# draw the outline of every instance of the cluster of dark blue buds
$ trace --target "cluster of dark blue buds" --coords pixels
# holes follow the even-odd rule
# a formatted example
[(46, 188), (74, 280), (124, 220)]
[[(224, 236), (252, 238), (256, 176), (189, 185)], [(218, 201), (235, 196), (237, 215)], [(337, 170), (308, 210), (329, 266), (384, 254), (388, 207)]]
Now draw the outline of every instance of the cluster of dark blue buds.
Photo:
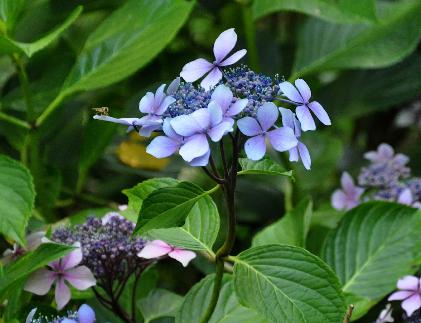
[(78, 311), (68, 311), (66, 316), (54, 316), (54, 317), (42, 315), (37, 315), (37, 308), (34, 308), (28, 315), (25, 322), (28, 323), (94, 323), (96, 317), (94, 312), (92, 308), (86, 304), (84, 304), (79, 307)]
[(112, 213), (102, 219), (90, 217), (84, 224), (73, 227), (66, 228), (62, 228), (55, 230), (51, 239), (57, 242), (71, 245), (75, 242), (80, 242), (82, 250), (83, 256), (82, 264), (88, 267), (101, 284), (110, 280), (115, 281), (119, 281), (124, 279), (129, 275), (145, 265), (145, 261), (149, 263), (150, 261), (138, 257), (137, 254), (142, 250), (145, 245), (145, 241), (138, 237), (132, 237), (135, 224), (121, 217), (118, 213)]
[(367, 152), (364, 157), (370, 161), (369, 165), (362, 168), (358, 177), (358, 186), (354, 184), (352, 177), (346, 171), (341, 178), (342, 189), (336, 190), (332, 196), (332, 205), (337, 209), (351, 209), (362, 202), (372, 200), (381, 200), (397, 202), (417, 208), (421, 208), (421, 178), (411, 177), (411, 170), (407, 165), (409, 158), (402, 154), (395, 154), (393, 148), (387, 144), (381, 144), (376, 151)]

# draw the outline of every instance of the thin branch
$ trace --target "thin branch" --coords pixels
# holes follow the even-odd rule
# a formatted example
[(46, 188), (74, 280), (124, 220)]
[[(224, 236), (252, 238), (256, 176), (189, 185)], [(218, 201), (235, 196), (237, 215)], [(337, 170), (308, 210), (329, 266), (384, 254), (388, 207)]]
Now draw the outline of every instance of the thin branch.
[(4, 121), (9, 123), (20, 127), (26, 129), (31, 129), (31, 128), (30, 124), (24, 121), (12, 116), (6, 114), (2, 112), (0, 112), (0, 120)]
[(202, 167), (202, 168), (207, 175), (213, 180), (217, 183), (219, 184), (223, 184), (225, 183), (225, 179), (220, 178), (216, 176), (205, 167)]

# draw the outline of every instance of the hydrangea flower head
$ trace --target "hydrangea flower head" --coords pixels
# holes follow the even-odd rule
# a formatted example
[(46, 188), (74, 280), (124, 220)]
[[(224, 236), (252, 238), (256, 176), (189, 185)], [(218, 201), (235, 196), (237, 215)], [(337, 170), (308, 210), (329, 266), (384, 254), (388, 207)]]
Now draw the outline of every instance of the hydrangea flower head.
[(309, 102), (311, 95), (311, 91), (308, 85), (305, 81), (301, 79), (297, 79), (295, 82), (295, 86), (289, 82), (283, 82), (279, 85), (281, 93), (286, 97), (294, 102), (299, 104), (296, 109), (296, 113), (297, 117), (301, 124), (302, 131), (315, 130), (316, 128), (315, 123), (310, 111), (314, 113), (321, 122), (326, 125), (331, 125), (330, 119), (328, 115), (322, 106), (316, 101)]
[(139, 257), (147, 259), (151, 259), (161, 257), (167, 255), (172, 258), (178, 261), (185, 267), (187, 266), (190, 261), (196, 257), (196, 255), (194, 252), (171, 246), (165, 242), (161, 240), (154, 240), (148, 243), (147, 243), (145, 247), (138, 254)]
[(354, 184), (354, 181), (350, 175), (346, 172), (343, 172), (341, 179), (341, 184), (342, 188), (335, 191), (332, 196), (332, 205), (335, 209), (342, 210), (348, 210), (356, 206), (360, 203), (360, 198), (364, 191), (364, 189)]
[(197, 59), (189, 63), (184, 66), (180, 75), (186, 82), (194, 82), (207, 74), (207, 76), (202, 80), (201, 85), (205, 90), (209, 90), (219, 82), (222, 78), (222, 73), (220, 68), (234, 64), (238, 61), (248, 52), (244, 49), (238, 51), (229, 56), (228, 56), (235, 46), (237, 41), (237, 35), (234, 30), (234, 27), (221, 33), (215, 41), (213, 48), (213, 51), (215, 59), (212, 63), (202, 58)]
[(291, 128), (287, 127), (274, 128), (275, 122), (277, 121), (279, 113), (275, 104), (271, 103), (265, 103), (257, 110), (257, 118), (247, 117), (240, 119), (237, 123), (240, 130), (243, 134), (251, 138), (246, 141), (245, 146), (245, 151), (249, 159), (254, 160), (259, 160), (263, 158), (266, 152), (266, 145), (265, 140), (268, 139), (274, 149), (281, 152), (289, 150), (296, 146), (298, 142)]
[(398, 280), (397, 285), (398, 291), (390, 295), (388, 299), (389, 301), (400, 300), (402, 301), (401, 305), (404, 310), (408, 316), (411, 316), (417, 309), (421, 308), (421, 287), (420, 278), (413, 276), (408, 275)]
[(88, 267), (84, 266), (78, 266), (81, 262), (83, 257), (79, 242), (74, 244), (76, 248), (67, 255), (60, 259), (49, 264), (50, 269), (39, 269), (30, 276), (25, 285), (24, 289), (37, 295), (43, 295), (47, 294), (53, 284), (55, 284), (55, 298), (59, 311), (69, 302), (71, 295), (69, 287), (65, 283), (69, 283), (78, 290), (85, 290), (95, 285), (96, 281)]
[(71, 227), (56, 229), (53, 233), (52, 238), (54, 241), (70, 245), (76, 241), (80, 242), (83, 255), (83, 259), (81, 263), (90, 269), (99, 282), (116, 281), (122, 281), (129, 275), (137, 269), (142, 268), (147, 265), (139, 259), (136, 255), (145, 245), (145, 241), (139, 237), (132, 237), (135, 224), (125, 219), (118, 212), (110, 212), (101, 219), (91, 217), (87, 219), (85, 223)]

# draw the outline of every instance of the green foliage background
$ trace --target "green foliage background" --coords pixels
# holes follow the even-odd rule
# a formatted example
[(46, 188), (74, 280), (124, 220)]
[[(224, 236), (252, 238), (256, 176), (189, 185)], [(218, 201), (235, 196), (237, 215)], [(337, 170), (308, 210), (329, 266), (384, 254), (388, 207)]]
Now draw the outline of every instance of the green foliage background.
[[(284, 176), (245, 176), (239, 178), (237, 242), (234, 249), (239, 252), (251, 246), (254, 234), (286, 214), (282, 224), (269, 227), (273, 234), (298, 225), (304, 231), (284, 238), (287, 243), (305, 247), (318, 254), (322, 243), (320, 234), (335, 226), (340, 215), (335, 214), (321, 218), (319, 214), (329, 214), (330, 195), (338, 184), (341, 171), (347, 170), (354, 174), (363, 163), (362, 154), (384, 141), (411, 158), (410, 165), (416, 175), (421, 175), (421, 116), (412, 116), (410, 125), (402, 127), (396, 121), (400, 113), (421, 104), (421, 35), (421, 0), (382, 1), (368, 0), (240, 0), (236, 1), (138, 0), (31, 0), (0, 0), (0, 154), (7, 156), (0, 159), (0, 188), (9, 185), (7, 175), (10, 158), (21, 161), (31, 172), (33, 183), (24, 167), (15, 170), (28, 185), (22, 188), (26, 201), (13, 211), (16, 224), (0, 219), (0, 230), (8, 238), (23, 241), (26, 222), (32, 230), (42, 225), (66, 221), (77, 223), (89, 214), (101, 214), (131, 199), (140, 210), (149, 187), (122, 191), (152, 177), (175, 177), (181, 181), (188, 180), (206, 189), (213, 187), (199, 170), (187, 167), (178, 157), (163, 163), (145, 156), (143, 143), (127, 135), (123, 127), (92, 120), (93, 108), (108, 106), (112, 116), (139, 116), (138, 102), (145, 93), (176, 77), (185, 63), (198, 57), (210, 58), (213, 41), (223, 30), (234, 27), (239, 36), (238, 47), (249, 50), (244, 62), (253, 69), (271, 76), (277, 74), (288, 80), (303, 77), (311, 86), (314, 98), (321, 102), (332, 118), (332, 127), (321, 127), (310, 136), (303, 134), (313, 160), (312, 171), (307, 171), (299, 164), (290, 164), (284, 156), (272, 153), (272, 158), (285, 167), (270, 169), (273, 174), (286, 169), (294, 169), (296, 180), (293, 184)], [(160, 266), (160, 285), (183, 294), (211, 269), (207, 263), (199, 259), (185, 272)], [(205, 236), (202, 226), (190, 227), (188, 222), (181, 228), (154, 229), (148, 233), (153, 238), (172, 234), (174, 239), (183, 239), (184, 235)], [(298, 204), (303, 213), (300, 225), (291, 220), (291, 208), (310, 194), (315, 212), (310, 224), (307, 214), (312, 203)], [(192, 246), (197, 250), (207, 250), (220, 243), (216, 228), (206, 236), (206, 244)], [(0, 194), (0, 211), (11, 207), (10, 195)], [(210, 198), (201, 205), (211, 216), (217, 207)], [(181, 187), (177, 188), (193, 195), (206, 194), (195, 186)], [(252, 243), (257, 246), (274, 238), (257, 235)], [(233, 282), (226, 278), (223, 288), (234, 289)], [(241, 313), (247, 310), (235, 302), (232, 306)], [(180, 212), (189, 213), (194, 205), (187, 205)], [(322, 251), (328, 260), (329, 248), (337, 248), (333, 245)], [(150, 218), (156, 217), (157, 210), (150, 209)], [(385, 294), (357, 296), (379, 298)], [(241, 166), (250, 168), (244, 172), (253, 173), (253, 165)], [(225, 226), (222, 222), (219, 237), (224, 234)], [(203, 286), (198, 286), (190, 293), (198, 293)], [(178, 183), (168, 181), (169, 190)], [(163, 295), (177, 303), (177, 297)], [(136, 218), (129, 208), (126, 215)], [(35, 206), (29, 219), (35, 197)], [(204, 280), (201, 285), (211, 284)]]

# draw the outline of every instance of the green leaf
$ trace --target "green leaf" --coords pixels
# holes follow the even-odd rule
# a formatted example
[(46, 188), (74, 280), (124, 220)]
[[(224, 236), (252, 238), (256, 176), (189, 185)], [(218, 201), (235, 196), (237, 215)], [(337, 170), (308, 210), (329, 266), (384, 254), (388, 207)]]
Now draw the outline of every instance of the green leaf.
[(380, 299), (395, 289), (398, 278), (415, 272), (414, 266), (420, 253), (421, 239), (421, 213), (412, 208), (397, 204), (385, 202), (370, 202), (362, 205), (346, 213), (336, 230), (331, 232), (322, 251), (322, 258), (334, 269), (343, 285), (344, 292), (372, 300)]
[[(25, 4), (26, 4), (26, 0), (0, 0), (0, 26), (3, 22), (4, 26), (4, 31), (9, 31), (9, 32), (13, 30), (19, 16), (24, 8)], [(0, 27), (0, 33), (1, 33), (2, 29)]]
[(281, 11), (294, 11), (314, 16), (321, 19), (337, 23), (348, 23), (371, 22), (376, 20), (375, 4), (375, 0), (342, 0), (340, 1), (334, 0), (260, 0), (254, 0), (252, 10), (254, 19), (257, 19), (274, 12)]
[[(218, 301), (214, 311), (208, 323), (268, 323), (268, 321), (263, 318), (256, 312), (251, 309), (244, 307), (240, 305), (234, 292), (232, 275), (227, 274), (223, 276), (222, 285)], [(192, 288), (190, 290), (185, 297), (184, 302), (179, 311), (176, 317), (176, 323), (194, 323), (199, 322), (204, 315), (211, 298), (215, 276), (216, 275), (212, 274), (207, 276), (198, 283)]]
[(7, 291), (15, 285), (20, 283), (20, 281), (36, 270), (45, 266), (49, 263), (64, 256), (75, 248), (74, 247), (52, 243), (43, 243), (34, 251), (27, 253), (16, 261), (4, 267), (4, 273), (2, 277), (0, 277), (0, 299), (4, 296)]
[(0, 36), (0, 53), (23, 53), (27, 56), (30, 57), (37, 52), (43, 49), (49, 45), (54, 41), (59, 38), (60, 35), (78, 18), (81, 13), (83, 8), (82, 6), (78, 6), (67, 18), (62, 24), (46, 35), (40, 39), (31, 43), (25, 43), (16, 41), (6, 36)]
[(213, 255), (212, 247), (217, 238), (220, 225), (220, 220), (217, 207), (213, 200), (208, 195), (198, 200), (197, 202), (188, 214), (185, 224), (181, 227), (161, 229), (152, 229), (146, 233), (145, 238), (163, 240), (172, 245), (191, 250), (201, 250)]
[(289, 212), (281, 219), (257, 233), (252, 242), (253, 247), (256, 246), (260, 246), (270, 244), (286, 244), (301, 247), (305, 247), (307, 235), (310, 227), (312, 212), (312, 204), (311, 200), (307, 198), (299, 203), (296, 208)]
[(131, 217), (135, 216), (134, 221), (136, 221), (142, 206), (144, 200), (154, 191), (161, 188), (167, 187), (171, 187), (175, 186), (180, 182), (172, 178), (155, 178), (146, 180), (138, 184), (132, 188), (121, 191), (128, 197), (128, 208), (123, 212), (125, 216), (127, 215)]
[(25, 229), (31, 214), (34, 203), (35, 195), (33, 181), (30, 173), (22, 164), (6, 156), (0, 155), (0, 232), (12, 239), (16, 241), (21, 245), (25, 245)]
[(280, 165), (274, 161), (268, 158), (258, 161), (253, 161), (246, 158), (240, 158), (239, 161), (242, 170), (238, 172), (239, 175), (248, 174), (276, 175), (279, 175), (293, 177), (293, 171), (287, 171)]
[(387, 3), (379, 3), (381, 20), (378, 24), (368, 26), (362, 25), (337, 25), (328, 23), (315, 19), (309, 19), (305, 24), (300, 32), (294, 66), (292, 79), (318, 71), (332, 69), (355, 68), (375, 68), (388, 66), (400, 61), (411, 53), (416, 47), (421, 37), (421, 22), (419, 15), (421, 4), (421, 0), (410, 0), (410, 1)]
[(351, 71), (343, 74), (336, 80), (322, 89), (321, 93), (318, 93), (318, 99), (329, 107), (329, 113), (339, 117), (360, 117), (380, 110), (384, 111), (397, 105), (408, 101), (417, 97), (421, 90), (421, 78), (419, 77), (421, 69), (421, 54), (415, 53), (402, 62), (384, 69), (371, 70)]
[(204, 199), (209, 199), (208, 195), (220, 187), (218, 186), (209, 191), (204, 191), (199, 187), (194, 184), (186, 182), (180, 182), (177, 186), (158, 189), (150, 194), (143, 203), (134, 233), (140, 234), (141, 235), (152, 229), (163, 228), (167, 228), (179, 226), (183, 224), (187, 216), (199, 200)]
[(333, 271), (321, 260), (304, 249), (296, 247), (283, 245), (267, 245), (246, 250), (235, 257), (234, 276), (234, 282), (235, 290), (241, 304), (256, 310), (266, 317), (270, 322), (292, 322), (296, 323), (325, 322), (337, 323), (342, 321), (346, 308), (338, 279)]
[(159, 53), (173, 38), (184, 23), (194, 5), (194, 1), (174, 0), (129, 0), (112, 14), (89, 36), (77, 61), (64, 84), (63, 91), (66, 95), (77, 91), (94, 89), (106, 86), (123, 79), (132, 74), (145, 65)]
[(138, 306), (144, 318), (145, 323), (149, 323), (153, 320), (158, 318), (167, 317), (175, 317), (177, 311), (181, 305), (183, 301), (183, 297), (167, 290), (163, 289), (154, 289), (144, 298), (138, 301)]

